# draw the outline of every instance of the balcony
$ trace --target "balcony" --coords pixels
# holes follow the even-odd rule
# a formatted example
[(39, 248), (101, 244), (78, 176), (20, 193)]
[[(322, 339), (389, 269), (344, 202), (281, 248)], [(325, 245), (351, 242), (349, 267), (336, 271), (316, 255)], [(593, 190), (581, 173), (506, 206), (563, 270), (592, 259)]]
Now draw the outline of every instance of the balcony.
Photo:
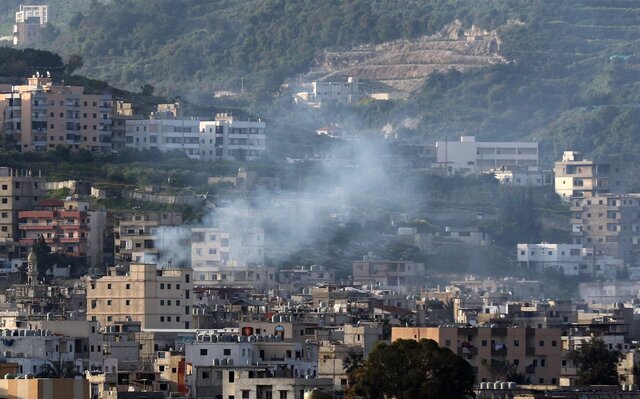
[(492, 356), (506, 356), (507, 354), (507, 348), (504, 346), (496, 348), (497, 347), (492, 347), (491, 350)]
[(464, 346), (458, 348), (457, 353), (460, 356), (466, 357), (467, 356), (476, 356), (478, 353), (478, 348), (473, 346)]
[(56, 226), (52, 224), (38, 224), (24, 223), (20, 223), (19, 225), (19, 229), (22, 230), (45, 230), (54, 231)]

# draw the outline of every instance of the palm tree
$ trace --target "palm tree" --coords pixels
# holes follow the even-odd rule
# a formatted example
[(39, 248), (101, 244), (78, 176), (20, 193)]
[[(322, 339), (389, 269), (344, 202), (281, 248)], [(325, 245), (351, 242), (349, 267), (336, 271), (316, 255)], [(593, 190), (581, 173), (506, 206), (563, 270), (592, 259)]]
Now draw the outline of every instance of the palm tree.
[(69, 361), (64, 361), (60, 358), (57, 362), (49, 361), (41, 366), (41, 371), (35, 377), (42, 378), (53, 378), (58, 379), (73, 378), (76, 376), (83, 375), (75, 370), (73, 362)]

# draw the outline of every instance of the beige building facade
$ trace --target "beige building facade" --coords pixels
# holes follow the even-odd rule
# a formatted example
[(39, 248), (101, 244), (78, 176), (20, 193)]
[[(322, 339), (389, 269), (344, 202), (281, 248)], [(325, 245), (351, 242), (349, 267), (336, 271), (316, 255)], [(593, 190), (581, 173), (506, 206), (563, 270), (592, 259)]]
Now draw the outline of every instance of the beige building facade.
[(193, 301), (192, 292), (192, 269), (160, 269), (151, 264), (131, 264), (127, 273), (119, 274), (116, 268), (109, 268), (106, 276), (96, 279), (90, 278), (87, 285), (87, 316), (89, 320), (97, 321), (104, 326), (112, 325), (117, 322), (132, 320), (140, 321), (142, 329), (191, 329), (191, 310)]
[(572, 198), (577, 197), (592, 197), (599, 194), (616, 193), (626, 193), (626, 183), (625, 170), (621, 165), (611, 162), (603, 162), (585, 159), (581, 153), (576, 151), (564, 151), (562, 161), (555, 163), (554, 174), (555, 172), (555, 191), (564, 201), (568, 201)]
[(94, 153), (107, 154), (111, 152), (112, 100), (111, 95), (85, 94), (84, 87), (55, 85), (50, 77), (41, 77), (39, 74), (28, 79), (28, 84), (16, 86), (0, 91), (0, 112), (3, 123), (5, 138), (12, 140), (21, 151), (41, 151), (53, 149), (57, 146), (64, 146), (74, 149), (84, 149)]
[(415, 340), (430, 339), (436, 341), (439, 346), (448, 348), (468, 361), (474, 369), (477, 383), (488, 381), (505, 380), (506, 376), (498, 375), (491, 368), (492, 364), (504, 364), (512, 366), (514, 371), (523, 374), (532, 383), (558, 385), (561, 367), (561, 353), (562, 347), (561, 330), (556, 328), (525, 328), (521, 327), (507, 328), (475, 327), (424, 327), (420, 328), (406, 327), (393, 327), (392, 332), (392, 341), (399, 339), (410, 339)]
[(0, 264), (4, 267), (8, 268), (19, 265), (21, 258), (26, 258), (26, 247), (20, 247), (19, 242), (19, 221), (18, 212), (33, 209), (34, 205), (47, 193), (43, 188), (44, 180), (40, 177), (35, 175), (32, 171), (11, 169), (12, 168), (0, 167)]

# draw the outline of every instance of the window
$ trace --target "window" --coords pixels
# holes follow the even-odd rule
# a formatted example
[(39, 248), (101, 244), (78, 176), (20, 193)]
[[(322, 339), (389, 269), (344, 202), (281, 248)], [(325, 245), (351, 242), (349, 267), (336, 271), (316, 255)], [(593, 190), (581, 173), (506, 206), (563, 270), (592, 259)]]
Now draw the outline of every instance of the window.
[(107, 306), (111, 306), (112, 304), (112, 300), (107, 300)]
[(558, 346), (557, 345), (557, 341), (556, 340), (552, 340), (551, 342), (551, 346), (554, 347)]
[(245, 399), (249, 399), (250, 397), (250, 391), (248, 390), (243, 390), (242, 393), (242, 398)]
[(279, 391), (279, 398), (282, 399), (287, 399), (287, 393), (289, 392), (285, 391), (281, 391), (283, 390)]
[(207, 356), (208, 354), (208, 350), (206, 349), (200, 349), (200, 356)]
[(112, 288), (111, 284), (107, 284), (107, 289), (111, 289)]
[(130, 306), (130, 300), (126, 300), (125, 303), (126, 306)]
[(164, 316), (160, 316), (160, 322), (164, 322), (164, 318), (165, 320)]
[(545, 341), (541, 340), (540, 339), (539, 344), (540, 347), (544, 347), (544, 342)]
[(223, 349), (223, 355), (226, 356), (231, 356), (231, 349), (226, 348), (228, 349)]
[(482, 340), (481, 343), (482, 347), (486, 347), (487, 346), (487, 342), (486, 340)]
[(514, 347), (519, 347), (519, 340), (514, 340)]
[(235, 381), (235, 376), (234, 371), (229, 371), (228, 382), (230, 383), (234, 383)]
[(127, 290), (130, 289), (130, 283), (129, 285), (127, 282), (126, 287)]
[(201, 375), (202, 379), (209, 379), (210, 377), (210, 376), (209, 372), (205, 372), (203, 371)]
[(160, 284), (160, 289), (164, 289), (165, 288), (165, 284), (163, 283)]

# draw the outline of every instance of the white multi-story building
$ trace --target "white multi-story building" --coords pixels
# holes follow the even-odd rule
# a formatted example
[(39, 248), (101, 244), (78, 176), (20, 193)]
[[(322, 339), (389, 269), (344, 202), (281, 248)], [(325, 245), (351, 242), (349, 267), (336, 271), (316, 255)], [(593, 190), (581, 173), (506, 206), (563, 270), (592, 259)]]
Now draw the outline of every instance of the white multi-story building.
[(305, 84), (306, 91), (296, 93), (295, 97), (296, 101), (308, 104), (314, 106), (319, 106), (325, 103), (329, 103), (350, 104), (358, 102), (364, 98), (368, 97), (364, 83), (359, 78), (350, 76), (345, 79), (339, 80), (320, 80)]
[(199, 128), (200, 122), (195, 119), (186, 119), (164, 118), (162, 119), (126, 120), (126, 146), (132, 148), (143, 150), (157, 149), (162, 152), (178, 151), (182, 152), (190, 158), (195, 159), (200, 159), (200, 139)]
[(192, 228), (192, 266), (199, 267), (225, 265), (231, 265), (242, 266), (254, 264), (264, 264), (264, 230), (259, 227), (226, 224), (212, 228)]
[(224, 285), (249, 283), (249, 285), (262, 286), (268, 283), (270, 278), (273, 283), (273, 270), (260, 270), (255, 268), (264, 263), (264, 230), (259, 227), (245, 226), (241, 224), (225, 224), (214, 228), (192, 228), (192, 266), (194, 270), (194, 282), (199, 285)]
[(499, 180), (501, 184), (513, 186), (528, 187), (540, 187), (551, 184), (551, 174), (541, 170), (537, 167), (521, 168), (503, 168), (491, 171), (497, 180)]
[(38, 38), (40, 29), (48, 24), (48, 6), (44, 5), (21, 5), (19, 10), (16, 14), (15, 23), (13, 29), (13, 46), (22, 46), (36, 43)]
[(199, 126), (200, 130), (201, 159), (206, 161), (217, 160), (246, 160), (250, 161), (255, 160), (261, 157), (266, 149), (265, 122), (259, 120), (255, 121), (247, 120), (245, 121), (237, 120), (232, 116), (228, 114), (218, 114), (215, 121), (202, 121)]
[(517, 256), (518, 262), (538, 271), (543, 271), (546, 269), (555, 269), (560, 271), (567, 275), (576, 275), (580, 274), (581, 268), (587, 268), (584, 259), (582, 245), (576, 244), (566, 244), (543, 243), (539, 244), (517, 244)]
[(445, 164), (448, 174), (469, 174), (487, 172), (504, 167), (522, 166), (526, 167), (538, 165), (538, 142), (477, 142), (473, 136), (462, 136), (459, 141), (436, 141), (437, 163)]

